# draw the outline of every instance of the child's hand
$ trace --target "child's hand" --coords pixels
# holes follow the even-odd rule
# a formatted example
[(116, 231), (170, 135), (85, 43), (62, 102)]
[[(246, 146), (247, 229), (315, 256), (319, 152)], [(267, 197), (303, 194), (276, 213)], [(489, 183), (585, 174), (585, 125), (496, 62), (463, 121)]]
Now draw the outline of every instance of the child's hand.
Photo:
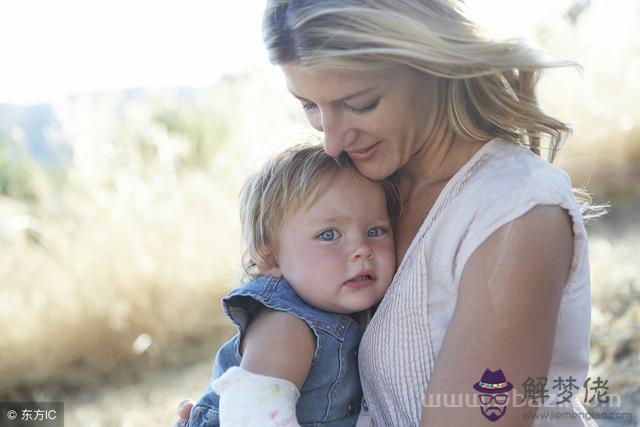
[(189, 419), (191, 411), (195, 402), (191, 400), (183, 400), (179, 405), (178, 410), (179, 420), (174, 423), (172, 427), (181, 427), (185, 425)]

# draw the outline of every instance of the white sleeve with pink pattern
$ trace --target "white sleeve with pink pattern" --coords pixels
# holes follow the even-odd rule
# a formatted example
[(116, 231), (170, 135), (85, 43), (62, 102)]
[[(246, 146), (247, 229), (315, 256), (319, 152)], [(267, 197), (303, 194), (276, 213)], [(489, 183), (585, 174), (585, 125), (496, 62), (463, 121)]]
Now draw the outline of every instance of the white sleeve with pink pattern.
[(283, 379), (255, 374), (239, 367), (232, 367), (212, 383), (213, 390), (220, 396), (219, 405), (220, 427), (299, 427), (296, 416), (296, 404), (300, 395), (298, 388), (291, 382)]

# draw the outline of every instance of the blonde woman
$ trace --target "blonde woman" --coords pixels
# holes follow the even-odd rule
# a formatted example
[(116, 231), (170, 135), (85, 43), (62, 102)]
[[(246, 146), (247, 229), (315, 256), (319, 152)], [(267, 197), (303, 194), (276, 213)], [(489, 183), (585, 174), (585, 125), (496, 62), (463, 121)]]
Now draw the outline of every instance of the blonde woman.
[[(568, 176), (550, 163), (570, 132), (565, 124), (541, 111), (535, 96), (536, 79), (543, 69), (570, 64), (550, 60), (521, 42), (488, 39), (461, 9), (461, 2), (454, 0), (269, 0), (264, 17), (264, 40), (272, 62), (283, 69), (289, 90), (300, 101), (310, 124), (324, 134), (324, 149), (330, 156), (348, 155), (359, 172), (370, 179), (395, 178), (404, 204), (395, 234), (398, 271), (365, 332), (359, 348), (359, 368), (364, 393), (357, 426), (455, 426), (488, 425), (499, 419), (507, 426), (594, 425), (575, 394), (586, 378), (589, 362), (590, 292), (587, 237), (582, 218), (588, 205), (577, 201)], [(189, 403), (182, 405), (182, 416), (188, 415)]]

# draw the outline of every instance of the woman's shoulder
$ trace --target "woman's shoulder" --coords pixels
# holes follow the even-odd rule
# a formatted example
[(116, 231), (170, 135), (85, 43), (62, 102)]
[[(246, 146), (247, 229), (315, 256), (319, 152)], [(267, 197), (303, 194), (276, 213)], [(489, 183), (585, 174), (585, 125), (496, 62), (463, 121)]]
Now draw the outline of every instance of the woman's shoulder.
[[(576, 241), (586, 241), (586, 233), (582, 219), (580, 207), (573, 195), (570, 178), (565, 172), (533, 153), (526, 147), (503, 141), (495, 140), (482, 148), (455, 183), (457, 192), (449, 197), (449, 203), (442, 211), (434, 227), (431, 252), (437, 259), (442, 254), (443, 259), (437, 260), (441, 264), (451, 268), (452, 277), (451, 283), (457, 283), (466, 261), (473, 251), (499, 228), (519, 218), (539, 205), (549, 205), (558, 206), (566, 210), (571, 216)], [(448, 264), (446, 260), (454, 262)]]
[(449, 208), (467, 211), (471, 217), (478, 217), (480, 212), (486, 211), (505, 212), (523, 206), (533, 206), (539, 204), (564, 205), (568, 207), (579, 209), (573, 195), (571, 180), (566, 172), (532, 152), (528, 147), (500, 140), (493, 140), (485, 144), (462, 172), (454, 186)]
[(566, 172), (532, 152), (528, 147), (501, 140), (493, 140), (485, 144), (457, 179), (446, 210), (449, 216), (453, 215), (460, 219), (460, 224), (479, 226), (516, 218), (537, 205), (559, 205), (579, 217), (580, 207), (574, 196), (570, 177)]
[(477, 173), (468, 180), (468, 188), (475, 192), (475, 187), (482, 186), (485, 190), (498, 191), (511, 191), (517, 189), (525, 190), (528, 186), (532, 192), (538, 187), (545, 188), (553, 187), (559, 189), (571, 190), (571, 180), (568, 174), (558, 167), (550, 163), (533, 152), (528, 147), (512, 142), (497, 139), (489, 142), (483, 148), (483, 165), (477, 169)]

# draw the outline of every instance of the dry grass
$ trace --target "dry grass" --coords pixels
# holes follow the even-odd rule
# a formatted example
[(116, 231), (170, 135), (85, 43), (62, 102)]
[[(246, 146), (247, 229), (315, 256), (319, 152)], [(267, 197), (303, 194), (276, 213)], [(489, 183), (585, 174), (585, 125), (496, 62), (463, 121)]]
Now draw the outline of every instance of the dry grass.
[[(192, 360), (208, 351), (220, 325), (219, 298), (234, 284), (239, 256), (239, 227), (237, 219), (237, 193), (242, 176), (264, 155), (273, 151), (283, 122), (290, 126), (291, 116), (272, 118), (268, 113), (234, 130), (228, 126), (239, 114), (239, 109), (268, 111), (269, 90), (260, 72), (241, 78), (242, 82), (226, 81), (189, 103), (170, 91), (134, 95), (111, 94), (83, 97), (58, 106), (57, 116), (62, 125), (51, 130), (74, 152), (64, 171), (64, 184), (58, 185), (42, 167), (32, 166), (29, 193), (36, 196), (28, 201), (5, 197), (0, 199), (0, 320), (0, 396), (28, 397), (42, 385), (60, 383), (72, 387), (83, 386), (127, 367), (150, 367)], [(267, 98), (248, 103), (248, 97), (259, 88)], [(218, 127), (205, 120), (208, 114), (217, 114)], [(288, 111), (285, 103), (279, 113)]]
[(593, 367), (592, 372), (607, 377), (611, 386), (620, 390), (630, 388), (640, 389), (640, 263), (637, 262), (640, 249), (640, 228), (633, 228), (623, 237), (609, 238), (605, 235), (592, 236), (590, 244), (591, 255), (593, 308), (592, 313), (592, 349), (591, 362)]

